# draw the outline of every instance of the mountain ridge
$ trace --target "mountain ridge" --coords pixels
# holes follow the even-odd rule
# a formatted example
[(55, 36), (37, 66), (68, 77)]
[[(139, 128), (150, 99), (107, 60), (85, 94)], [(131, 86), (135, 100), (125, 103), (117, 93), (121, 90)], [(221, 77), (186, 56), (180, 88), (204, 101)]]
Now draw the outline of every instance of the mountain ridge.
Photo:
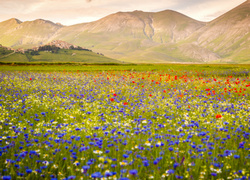
[(248, 0), (219, 17), (209, 22), (201, 22), (173, 10), (166, 10), (158, 12), (145, 12), (141, 11), (123, 12), (118, 12), (104, 17), (96, 21), (85, 23), (81, 23), (69, 26), (64, 26), (47, 20), (39, 19), (33, 21), (23, 22), (17, 19), (11, 19), (0, 23), (0, 44), (14, 48), (37, 46), (45, 44), (54, 40), (61, 40), (73, 44), (95, 50), (109, 56), (109, 57), (130, 62), (153, 62), (167, 62), (175, 61), (176, 62), (235, 62), (239, 63), (244, 62), (250, 62), (250, 58), (247, 52), (250, 48), (249, 40), (250, 16), (249, 17), (250, 4)]

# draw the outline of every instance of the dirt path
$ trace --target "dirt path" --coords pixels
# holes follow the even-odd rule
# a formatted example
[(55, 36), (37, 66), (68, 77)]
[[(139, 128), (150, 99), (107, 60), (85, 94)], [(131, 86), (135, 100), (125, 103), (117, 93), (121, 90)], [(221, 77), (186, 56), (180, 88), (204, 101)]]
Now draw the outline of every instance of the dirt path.
[(12, 53), (5, 55), (1, 57), (0, 58), (1, 59), (2, 59), (11, 55), (15, 53), (16, 52), (12, 52)]

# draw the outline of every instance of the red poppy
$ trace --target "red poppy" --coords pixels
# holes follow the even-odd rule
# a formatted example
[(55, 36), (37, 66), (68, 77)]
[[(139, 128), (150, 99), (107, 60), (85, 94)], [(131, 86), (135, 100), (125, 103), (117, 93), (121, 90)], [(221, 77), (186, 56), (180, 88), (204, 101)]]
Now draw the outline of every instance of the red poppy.
[(118, 94), (114, 94), (112, 95), (116, 97), (117, 95)]
[(125, 105), (128, 105), (128, 103), (126, 102), (122, 103)]
[(222, 115), (218, 114), (216, 116), (217, 119), (222, 117)]
[(29, 79), (32, 80), (32, 78)]
[(115, 100), (112, 98), (110, 98), (110, 101), (113, 102)]

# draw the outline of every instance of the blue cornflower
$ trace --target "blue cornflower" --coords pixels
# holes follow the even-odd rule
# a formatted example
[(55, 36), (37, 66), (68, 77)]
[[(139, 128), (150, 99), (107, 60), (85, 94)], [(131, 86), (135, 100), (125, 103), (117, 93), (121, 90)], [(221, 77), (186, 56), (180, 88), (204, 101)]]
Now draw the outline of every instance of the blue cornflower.
[(2, 179), (5, 180), (11, 180), (11, 176), (3, 176)]
[(123, 154), (124, 159), (125, 158), (128, 158), (130, 156), (126, 154)]
[(86, 170), (90, 169), (90, 166), (86, 165), (84, 166), (82, 166), (83, 171), (84, 170)]
[(142, 161), (142, 162), (145, 167), (149, 166), (149, 161), (147, 160), (146, 160)]
[(176, 178), (179, 179), (183, 179), (183, 176), (176, 175)]
[(212, 172), (211, 175), (213, 176), (217, 176), (217, 173)]
[(173, 166), (175, 170), (179, 165), (179, 163), (174, 163), (174, 165)]
[(113, 173), (111, 172), (106, 172), (105, 175), (105, 177), (109, 177), (113, 175)]
[(130, 174), (134, 176), (136, 176), (138, 172), (136, 169), (132, 169), (134, 170), (130, 170), (129, 173)]
[(169, 169), (167, 173), (170, 174), (174, 174), (175, 170)]
[(75, 179), (77, 177), (75, 176), (69, 176), (68, 179)]
[(125, 169), (121, 169), (120, 173), (121, 172), (122, 173), (126, 173), (128, 171)]
[(234, 155), (234, 156), (235, 159), (239, 159), (240, 157), (240, 155)]
[(28, 173), (28, 174), (32, 172), (32, 169), (26, 169), (26, 173)]
[(168, 147), (169, 151), (173, 151), (174, 150), (173, 147), (169, 147), (169, 149)]
[(91, 177), (94, 178), (101, 178), (102, 176), (100, 172), (96, 172), (92, 174)]

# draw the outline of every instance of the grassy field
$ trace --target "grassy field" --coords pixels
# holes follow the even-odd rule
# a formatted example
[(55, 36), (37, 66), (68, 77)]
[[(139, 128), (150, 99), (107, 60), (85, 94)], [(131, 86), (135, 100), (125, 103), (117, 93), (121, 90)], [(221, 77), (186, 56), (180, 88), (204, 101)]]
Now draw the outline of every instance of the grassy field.
[(250, 179), (250, 125), (250, 86), (249, 65), (185, 65), (181, 64), (149, 65), (98, 65), (59, 64), (55, 65), (0, 65), (0, 180), (21, 179), (34, 180), (38, 179), (67, 180), (71, 179), (94, 180), (100, 179), (125, 180), (146, 180), (151, 179), (162, 180), (189, 179), (193, 180), (200, 179)]
[(250, 64), (236, 65), (229, 65), (213, 64), (209, 65), (199, 64), (122, 64), (124, 65), (118, 64), (113, 64), (113, 65), (109, 63), (105, 64), (91, 64), (71, 63), (67, 64), (61, 63), (42, 63), (44, 64), (38, 63), (29, 63), (22, 65), (21, 63), (9, 64), (2, 63), (0, 66), (0, 70), (23, 71), (119, 71), (123, 70), (132, 71), (152, 71), (177, 70), (196, 71), (194, 70), (209, 72), (213, 71), (218, 72), (224, 72), (228, 71), (228, 73), (237, 72), (242, 72), (249, 73), (250, 69)]
[[(73, 50), (61, 49), (56, 53), (41, 51), (40, 50), (39, 55), (33, 55), (33, 56), (20, 53), (16, 53), (9, 55), (11, 56), (2, 55), (0, 54), (0, 58), (0, 62), (10, 62), (10, 63), (14, 62), (35, 63), (47, 62), (50, 63), (56, 62), (67, 63), (73, 62), (90, 63), (121, 63), (121, 62), (96, 53), (90, 51), (78, 50)], [(1, 53), (2, 52), (0, 48), (0, 53)]]

